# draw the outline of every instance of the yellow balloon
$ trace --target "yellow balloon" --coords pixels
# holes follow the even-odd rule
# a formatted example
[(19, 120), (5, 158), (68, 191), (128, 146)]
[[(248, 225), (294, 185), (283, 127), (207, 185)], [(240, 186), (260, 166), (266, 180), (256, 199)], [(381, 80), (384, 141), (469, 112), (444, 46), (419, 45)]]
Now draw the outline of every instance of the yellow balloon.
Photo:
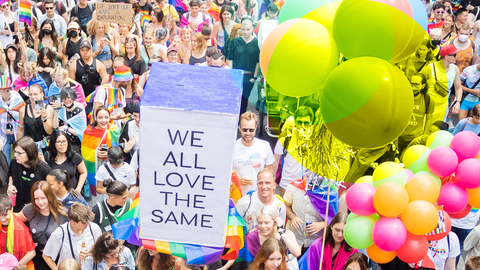
[(367, 176), (363, 176), (356, 181), (355, 184), (360, 183), (366, 183), (374, 185), (373, 184), (372, 176), (366, 175)]
[(326, 27), (329, 31), (330, 33), (332, 32), (332, 28), (334, 16), (338, 8), (342, 1), (338, 1), (336, 2), (330, 3), (320, 7), (312, 11), (303, 17), (304, 18), (316, 21), (320, 23)]
[(376, 188), (385, 183), (392, 182), (399, 183), (402, 187), (406, 185), (407, 175), (404, 169), (398, 164), (394, 162), (383, 162), (376, 168), (374, 172), (372, 178), (373, 184)]

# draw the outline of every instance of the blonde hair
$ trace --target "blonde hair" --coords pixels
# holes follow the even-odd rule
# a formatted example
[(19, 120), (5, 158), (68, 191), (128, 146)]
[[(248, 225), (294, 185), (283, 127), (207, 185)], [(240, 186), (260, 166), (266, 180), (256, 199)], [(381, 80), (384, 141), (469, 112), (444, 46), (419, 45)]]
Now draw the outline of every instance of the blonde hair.
[(165, 27), (166, 27), (166, 22), (170, 21), (172, 26), (171, 25), (171, 29), (168, 29), (170, 35), (176, 36), (175, 26), (176, 26), (172, 13), (171, 15), (170, 13), (165, 15), (162, 21), (162, 26)]
[(195, 32), (193, 35), (197, 43), (197, 47), (194, 49), (193, 50), (198, 52), (202, 52), (206, 50), (207, 48), (207, 44), (206, 46), (205, 40), (201, 32)]
[(101, 22), (104, 26), (104, 34), (110, 32), (110, 27), (108, 23), (97, 21), (97, 20), (93, 18), (88, 22), (87, 27), (87, 34), (93, 36), (94, 36), (96, 35), (96, 31), (98, 27), (98, 26)]
[(67, 259), (62, 260), (58, 266), (58, 270), (81, 270), (81, 268), (79, 264), (75, 259), (71, 258), (65, 258)]
[(21, 75), (28, 72), (28, 73), (32, 74), (33, 77), (36, 77), (37, 73), (35, 68), (32, 63), (28, 62), (24, 62), (26, 63), (19, 63), (17, 64), (19, 69), (19, 74)]
[(270, 216), (274, 221), (278, 216), (278, 207), (274, 205), (265, 205), (256, 211), (256, 213), (255, 213), (257, 218), (261, 215), (265, 215)]
[(68, 70), (62, 68), (61, 66), (57, 65), (54, 70), (52, 70), (50, 74), (52, 77), (53, 78), (57, 78), (59, 76), (64, 76), (64, 78), (68, 80), (68, 74), (69, 76)]
[(152, 35), (153, 38), (156, 39), (155, 33), (155, 29), (151, 28), (147, 28), (144, 32), (143, 34), (144, 38), (146, 34), (148, 34)]
[(255, 121), (255, 125), (259, 124), (258, 123), (258, 119), (257, 115), (251, 112), (247, 112), (243, 113), (240, 117), (239, 124), (239, 127), (241, 122), (244, 118), (247, 122), (248, 121), (254, 120)]

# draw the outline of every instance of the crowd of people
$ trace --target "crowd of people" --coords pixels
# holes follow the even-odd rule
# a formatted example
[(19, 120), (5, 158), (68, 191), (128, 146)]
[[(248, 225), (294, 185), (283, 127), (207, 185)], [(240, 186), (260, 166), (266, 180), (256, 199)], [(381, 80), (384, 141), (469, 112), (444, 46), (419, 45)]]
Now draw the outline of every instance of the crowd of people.
[[(297, 98), (279, 94), (273, 109), (281, 117), (281, 126), (275, 146), (255, 136), (261, 125), (255, 110), (249, 111), (249, 97), (262, 79), (259, 64), (261, 23), (265, 20), (277, 20), (283, 1), (258, 0), (108, 1), (132, 4), (131, 24), (106, 23), (95, 20), (95, 4), (86, 0), (45, 0), (32, 3), (32, 24), (18, 23), (18, 2), (5, 1), (0, 8), (0, 64), (3, 74), (0, 79), (0, 180), (6, 194), (0, 195), (0, 253), (12, 253), (19, 263), (6, 265), (9, 260), (0, 260), (0, 266), (21, 269), (102, 270), (241, 269), (265, 270), (308, 269), (356, 270), (377, 269), (457, 269), (480, 269), (480, 254), (477, 236), (480, 213), (475, 208), (463, 219), (452, 219), (452, 232), (444, 239), (431, 242), (427, 257), (432, 263), (407, 264), (397, 258), (388, 264), (378, 265), (369, 259), (365, 250), (357, 250), (346, 243), (343, 233), (349, 213), (343, 192), (330, 202), (332, 212), (324, 199), (326, 179), (306, 172), (304, 146), (314, 126), (320, 123), (318, 94)], [(129, 209), (141, 183), (139, 175), (140, 129), (140, 103), (152, 66), (155, 73), (155, 62), (244, 70), (243, 91), (239, 120), (239, 138), (235, 144), (232, 168), (238, 177), (240, 197), (233, 197), (238, 212), (247, 224), (246, 247), (255, 260), (250, 262), (218, 261), (207, 266), (189, 265), (183, 258), (136, 246), (113, 237), (112, 227)], [(411, 84), (415, 102), (411, 120), (401, 136), (386, 146), (376, 149), (357, 149), (344, 182), (354, 182), (363, 175), (369, 175), (380, 162), (398, 160), (405, 149), (415, 144), (424, 144), (431, 133), (443, 129), (456, 133), (467, 129), (480, 135), (480, 67), (479, 60), (480, 25), (477, 21), (480, 2), (463, 0), (459, 6), (447, 0), (423, 1), (430, 17), (429, 34), (413, 55), (396, 66), (404, 72)], [(458, 114), (459, 122), (455, 125), (452, 116)], [(150, 16), (150, 22), (144, 22), (144, 15)], [(468, 257), (459, 257), (464, 250)]]

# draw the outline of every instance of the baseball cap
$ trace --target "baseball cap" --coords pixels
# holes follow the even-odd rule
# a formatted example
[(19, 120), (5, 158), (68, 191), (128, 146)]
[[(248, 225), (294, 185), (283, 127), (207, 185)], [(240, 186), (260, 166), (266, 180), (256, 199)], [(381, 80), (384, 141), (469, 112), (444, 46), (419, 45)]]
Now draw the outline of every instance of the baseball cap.
[(167, 53), (167, 54), (172, 51), (178, 52), (178, 48), (177, 48), (173, 46), (172, 46), (168, 48)]
[(67, 27), (68, 30), (73, 28), (78, 29), (80, 29), (80, 25), (79, 27), (78, 23), (74, 22), (70, 22), (68, 25), (68, 29)]
[(445, 46), (441, 48), (440, 53), (441, 57), (444, 57), (449, 55), (454, 54), (461, 51), (461, 50), (454, 48), (456, 47), (452, 44), (448, 44), (450, 45), (445, 45)]
[(0, 255), (0, 270), (11, 270), (15, 267), (20, 265), (19, 264), (17, 258), (13, 255), (9, 253), (4, 253)]
[(92, 49), (92, 47), (89, 41), (87, 40), (83, 40), (80, 45), (80, 49), (84, 47), (88, 47), (88, 48)]

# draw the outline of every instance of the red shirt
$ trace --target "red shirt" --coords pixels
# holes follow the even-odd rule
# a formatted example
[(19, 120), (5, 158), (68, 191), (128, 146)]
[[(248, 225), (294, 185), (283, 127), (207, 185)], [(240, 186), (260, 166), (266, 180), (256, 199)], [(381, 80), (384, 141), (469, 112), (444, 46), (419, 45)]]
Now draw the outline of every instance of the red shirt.
[(444, 22), (442, 19), (439, 23), (435, 24), (434, 22), (435, 20), (432, 22), (430, 22), (427, 28), (428, 33), (430, 33), (430, 30), (436, 28), (442, 28)]
[[(36, 246), (34, 242), (33, 241), (32, 237), (28, 228), (20, 221), (22, 223), (17, 223), (17, 226), (19, 226), (22, 228), (17, 228), (14, 233), (14, 235), (17, 235), (17, 230), (22, 230), (25, 234), (24, 240), (19, 237), (15, 237), (14, 242), (14, 247), (16, 246), (21, 250), (23, 249), (22, 246), (26, 246), (26, 251), (30, 251), (34, 250)], [(8, 226), (3, 226), (2, 224), (2, 229), (0, 232), (0, 254), (7, 252), (6, 245), (7, 238)], [(26, 253), (27, 252), (23, 252), (22, 251), (23, 255), (20, 259), (19, 257), (18, 259), (17, 254), (14, 254), (17, 258), (17, 260), (21, 260)], [(20, 241), (24, 243), (19, 243), (16, 241)]]

